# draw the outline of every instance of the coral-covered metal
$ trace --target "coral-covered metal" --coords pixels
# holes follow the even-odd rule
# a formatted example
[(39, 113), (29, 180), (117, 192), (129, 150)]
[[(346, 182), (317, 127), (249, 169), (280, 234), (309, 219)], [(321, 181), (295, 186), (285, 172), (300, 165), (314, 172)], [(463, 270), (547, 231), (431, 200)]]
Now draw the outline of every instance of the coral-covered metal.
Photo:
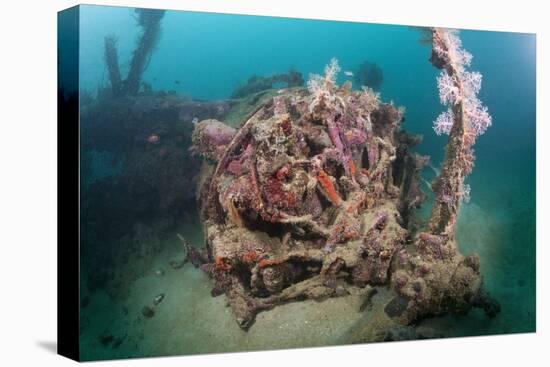
[[(429, 159), (410, 151), (422, 139), (402, 131), (403, 110), (381, 102), (378, 94), (367, 87), (355, 92), (348, 81), (340, 87), (336, 81), (340, 68), (334, 58), (325, 69), (325, 75), (312, 75), (306, 88), (285, 89), (258, 107), (237, 131), (216, 120), (206, 120), (198, 123), (193, 134), (193, 150), (204, 156), (208, 162), (199, 188), (207, 251), (201, 254), (187, 246), (196, 261), (215, 280), (213, 295), (226, 294), (238, 324), (244, 329), (249, 328), (258, 312), (289, 300), (308, 298), (317, 299), (373, 290), (369, 286), (390, 285), (392, 294), (385, 309), (384, 317), (391, 323), (410, 323), (425, 315), (467, 309), (473, 305), (485, 307), (491, 314), (495, 309), (481, 290), (478, 257), (463, 257), (457, 251), (453, 233), (439, 230), (438, 210), (434, 209), (428, 231), (416, 235), (411, 213), (426, 199), (419, 186), (420, 172)], [(445, 84), (441, 100), (454, 103), (462, 93), (445, 80), (456, 76), (449, 67), (439, 84)], [(450, 205), (458, 205), (456, 201), (464, 190), (450, 193)], [(455, 159), (445, 164), (442, 176), (449, 171), (445, 167), (458, 165)], [(452, 124), (443, 131), (453, 133), (457, 128)], [(442, 186), (435, 185), (436, 196), (442, 194)], [(439, 41), (435, 32), (434, 45)], [(437, 59), (445, 67), (445, 61)]]

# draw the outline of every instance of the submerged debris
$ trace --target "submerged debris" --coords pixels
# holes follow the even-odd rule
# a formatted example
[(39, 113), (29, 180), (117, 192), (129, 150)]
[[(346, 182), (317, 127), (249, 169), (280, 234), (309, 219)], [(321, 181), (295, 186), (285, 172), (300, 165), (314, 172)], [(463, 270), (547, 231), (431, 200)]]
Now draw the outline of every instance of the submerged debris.
[(149, 9), (135, 9), (137, 23), (141, 30), (136, 46), (133, 52), (127, 77), (123, 81), (121, 78), (117, 46), (117, 39), (114, 35), (105, 37), (104, 46), (104, 56), (108, 71), (113, 96), (117, 97), (137, 95), (142, 84), (142, 76), (149, 63), (152, 54), (158, 41), (161, 31), (161, 21), (165, 14), (165, 10)]
[[(465, 313), (472, 307), (482, 308), (490, 318), (499, 311), (498, 303), (485, 292), (482, 287), (483, 282), (479, 269), (479, 257), (475, 254), (465, 257), (460, 254), (455, 236), (456, 224), (461, 203), (469, 197), (469, 186), (464, 186), (464, 179), (472, 170), (474, 161), (473, 146), (477, 137), (482, 134), (491, 123), (491, 118), (476, 96), (480, 87), (481, 77), (475, 77), (477, 82), (471, 82), (474, 74), (465, 70), (473, 56), (461, 47), (461, 42), (456, 33), (450, 30), (435, 28), (432, 32), (432, 64), (443, 71), (438, 81), (442, 103), (451, 105), (443, 118), (438, 118), (437, 123), (446, 118), (445, 127), (435, 127), (436, 132), (443, 130), (450, 135), (442, 168), (432, 186), (436, 198), (427, 228), (416, 236), (414, 245), (416, 252), (415, 256), (408, 257), (392, 278), (392, 286), (398, 295), (387, 310), (388, 314), (404, 324), (408, 324), (423, 317), (443, 314), (448, 312)], [(473, 104), (480, 110), (472, 113)], [(447, 95), (450, 90), (452, 96)]]
[[(318, 299), (349, 294), (355, 288), (390, 284), (393, 295), (384, 308), (385, 319), (408, 325), (426, 315), (453, 311), (462, 312), (473, 306), (496, 310), (480, 290), (479, 260), (474, 256), (464, 258), (458, 253), (453, 232), (440, 232), (431, 224), (430, 231), (420, 233), (413, 249), (409, 244), (414, 236), (412, 214), (427, 197), (421, 190), (421, 173), (429, 158), (413, 153), (411, 148), (420, 142), (421, 138), (402, 132), (403, 110), (381, 102), (379, 95), (369, 88), (354, 92), (349, 81), (339, 87), (336, 82), (340, 66), (334, 58), (325, 69), (325, 75), (311, 75), (306, 89), (291, 89), (278, 93), (258, 107), (236, 132), (216, 120), (205, 120), (196, 125), (193, 135), (193, 149), (213, 164), (202, 180), (199, 198), (207, 243), (206, 254), (184, 242), (188, 257), (196, 267), (200, 267), (214, 279), (213, 297), (225, 292), (240, 328), (246, 329), (251, 326), (257, 313), (286, 301), (307, 298)], [(450, 193), (453, 200), (464, 195), (458, 192)], [(368, 308), (371, 293), (360, 309)], [(436, 180), (434, 192), (442, 194)]]
[(255, 75), (248, 79), (246, 84), (237, 88), (232, 94), (232, 98), (242, 98), (252, 94), (274, 88), (279, 84), (283, 84), (287, 88), (298, 87), (303, 86), (304, 80), (301, 73), (295, 70), (291, 70), (287, 73), (275, 74), (268, 77), (257, 76)]
[(189, 261), (196, 268), (197, 268), (208, 262), (208, 256), (202, 251), (192, 246), (181, 234), (177, 233), (177, 238), (181, 241), (186, 254), (185, 262)]
[(308, 83), (308, 89), (286, 90), (259, 107), (236, 132), (228, 130), (218, 121), (209, 120), (198, 123), (193, 136), (194, 150), (216, 163), (201, 188), (201, 207), (206, 233), (208, 258), (195, 253), (195, 261), (215, 279), (214, 295), (222, 292), (227, 295), (238, 323), (244, 330), (251, 325), (257, 312), (289, 300), (347, 295), (346, 288), (387, 283), (391, 260), (408, 235), (399, 209), (415, 203), (419, 205), (424, 197), (417, 183), (420, 161), (414, 158), (405, 145), (417, 143), (414, 139), (403, 139), (399, 129), (403, 112), (392, 105), (381, 103), (378, 95), (368, 88), (353, 92), (349, 83), (341, 87), (335, 83), (339, 67), (335, 59), (325, 69), (325, 76), (313, 75)]

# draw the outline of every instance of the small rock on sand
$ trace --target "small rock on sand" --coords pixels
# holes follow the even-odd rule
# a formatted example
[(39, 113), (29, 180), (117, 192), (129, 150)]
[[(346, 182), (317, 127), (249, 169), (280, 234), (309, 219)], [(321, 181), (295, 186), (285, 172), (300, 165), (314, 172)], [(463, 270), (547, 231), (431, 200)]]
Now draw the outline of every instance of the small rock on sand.
[(142, 315), (148, 318), (152, 318), (154, 316), (155, 312), (152, 308), (148, 306), (144, 306), (142, 310)]
[(158, 295), (154, 298), (153, 302), (155, 306), (162, 302), (165, 296), (164, 293), (162, 293)]

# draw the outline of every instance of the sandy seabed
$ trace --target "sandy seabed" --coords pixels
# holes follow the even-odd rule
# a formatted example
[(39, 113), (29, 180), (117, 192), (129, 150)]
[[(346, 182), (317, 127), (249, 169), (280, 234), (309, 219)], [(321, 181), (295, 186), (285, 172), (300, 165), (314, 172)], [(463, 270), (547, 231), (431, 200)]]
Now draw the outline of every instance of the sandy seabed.
[[(239, 328), (223, 295), (213, 298), (210, 293), (212, 283), (206, 274), (188, 263), (178, 270), (169, 265), (170, 260), (184, 255), (182, 246), (176, 235), (178, 231), (196, 245), (203, 244), (200, 222), (195, 218), (177, 230), (164, 245), (162, 250), (143, 269), (143, 262), (131, 260), (117, 270), (119, 287), (122, 291), (118, 297), (110, 297), (104, 289), (89, 295), (90, 303), (81, 310), (81, 353), (84, 360), (106, 359), (244, 351), (336, 345), (360, 342), (363, 333), (376, 323), (376, 317), (389, 297), (385, 288), (380, 288), (365, 309), (365, 294), (356, 294), (319, 301), (310, 300), (288, 303), (260, 313), (252, 327), (246, 332)], [(455, 336), (478, 335), (535, 331), (535, 214), (533, 193), (521, 190), (525, 183), (510, 176), (506, 188), (476, 193), (469, 204), (463, 205), (459, 220), (457, 236), (463, 253), (477, 252), (481, 258), (481, 267), (488, 291), (501, 302), (502, 312), (493, 319), (486, 318), (480, 310), (474, 310), (467, 315), (439, 317), (422, 321), (416, 328), (428, 330), (429, 335)], [(155, 315), (149, 318), (142, 315), (144, 305), (153, 308)], [(153, 299), (162, 292), (165, 296), (160, 304), (153, 306)], [(489, 172), (475, 176), (481, 182), (491, 178)], [(164, 275), (155, 274), (158, 269), (163, 269)]]

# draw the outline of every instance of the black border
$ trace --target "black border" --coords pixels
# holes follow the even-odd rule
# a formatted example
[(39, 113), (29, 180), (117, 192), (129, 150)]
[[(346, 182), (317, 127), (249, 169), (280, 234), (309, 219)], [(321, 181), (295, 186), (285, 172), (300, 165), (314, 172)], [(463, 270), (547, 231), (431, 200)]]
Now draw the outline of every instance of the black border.
[(57, 354), (76, 360), (80, 360), (79, 335), (79, 309), (80, 305), (79, 296), (79, 190), (79, 17), (81, 9), (77, 6), (58, 12), (58, 58), (57, 62), (58, 72), (58, 111), (57, 132), (58, 144), (57, 148), (58, 160), (58, 173), (57, 202), (58, 206), (57, 225), (58, 236), (57, 253), (58, 266), (57, 293)]

